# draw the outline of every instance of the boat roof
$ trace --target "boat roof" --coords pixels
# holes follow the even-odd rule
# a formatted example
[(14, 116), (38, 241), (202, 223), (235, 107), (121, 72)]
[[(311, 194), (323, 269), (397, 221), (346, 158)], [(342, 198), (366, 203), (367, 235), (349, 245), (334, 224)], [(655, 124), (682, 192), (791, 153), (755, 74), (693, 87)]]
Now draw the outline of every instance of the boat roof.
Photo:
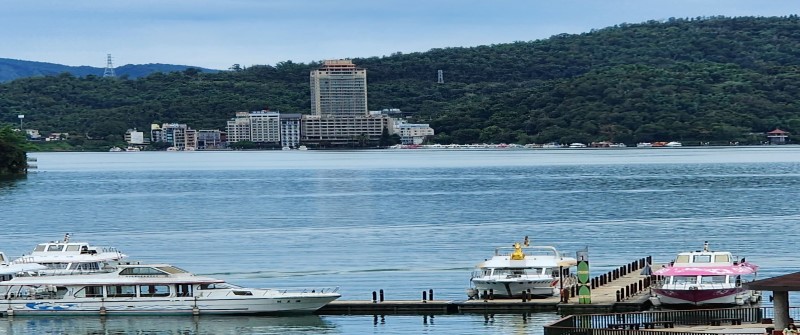
[(754, 273), (758, 270), (758, 266), (754, 264), (746, 262), (744, 258), (737, 260), (730, 252), (724, 251), (710, 251), (708, 242), (705, 242), (702, 250), (699, 250), (679, 253), (674, 261), (668, 266), (654, 272), (655, 275), (672, 276), (713, 275), (738, 275)]
[(123, 285), (189, 283), (194, 284), (223, 283), (224, 280), (209, 277), (197, 276), (189, 272), (168, 264), (120, 264), (113, 272), (85, 274), (62, 276), (28, 276), (16, 277), (8, 281), (0, 282), (0, 286), (27, 285)]
[(128, 256), (112, 247), (93, 246), (86, 242), (70, 242), (66, 240), (38, 244), (32, 252), (18, 259), (14, 260), (15, 263), (35, 262), (40, 263), (63, 263), (86, 262), (118, 261)]
[(490, 259), (478, 264), (476, 268), (521, 268), (566, 267), (575, 266), (577, 262), (576, 258), (562, 256), (558, 250), (553, 246), (525, 246), (519, 245), (519, 250), (523, 252), (523, 259), (513, 259), (513, 252), (517, 247), (499, 247), (495, 249), (495, 255)]
[(681, 276), (726, 275), (743, 275), (755, 273), (758, 267), (749, 263), (744, 263), (744, 264), (725, 266), (718, 266), (692, 267), (684, 266), (680, 267), (674, 266), (661, 269), (654, 272), (655, 275), (668, 276)]

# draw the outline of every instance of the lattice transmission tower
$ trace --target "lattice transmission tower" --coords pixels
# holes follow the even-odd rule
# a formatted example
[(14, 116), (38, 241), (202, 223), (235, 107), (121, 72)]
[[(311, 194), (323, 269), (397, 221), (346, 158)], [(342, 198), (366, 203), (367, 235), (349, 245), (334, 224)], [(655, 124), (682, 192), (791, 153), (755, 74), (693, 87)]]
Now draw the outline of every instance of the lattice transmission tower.
[(106, 67), (104, 71), (103, 78), (108, 77), (115, 78), (116, 76), (114, 69), (113, 63), (112, 62), (112, 58), (111, 54), (107, 54), (107, 63)]

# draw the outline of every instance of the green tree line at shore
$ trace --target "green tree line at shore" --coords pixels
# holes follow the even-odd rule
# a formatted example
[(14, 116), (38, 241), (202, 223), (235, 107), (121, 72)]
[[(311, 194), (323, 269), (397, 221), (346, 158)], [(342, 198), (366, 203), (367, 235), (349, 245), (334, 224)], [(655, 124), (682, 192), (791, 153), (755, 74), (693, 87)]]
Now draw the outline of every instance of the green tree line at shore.
[[(786, 17), (708, 17), (623, 24), (574, 35), (562, 34), (541, 40), (474, 47), (440, 48), (424, 52), (352, 59), (357, 66), (368, 69), (369, 109), (398, 108), (412, 115), (410, 122), (429, 123), (437, 132), (434, 143), (523, 143), (611, 141), (629, 143), (659, 141), (735, 142), (754, 143), (765, 140), (761, 134), (777, 127), (800, 135), (800, 19), (794, 15)], [(25, 114), (26, 127), (46, 132), (71, 132), (77, 145), (85, 139), (119, 140), (128, 128), (148, 129), (151, 123), (173, 122), (186, 123), (196, 129), (222, 129), (235, 112), (268, 109), (291, 113), (309, 113), (309, 72), (321, 64), (285, 61), (272, 66), (254, 66), (216, 73), (203, 73), (191, 68), (180, 72), (157, 73), (138, 79), (111, 79), (94, 76), (78, 77), (65, 73), (57, 76), (20, 79), (0, 85), (0, 122), (14, 123), (18, 114)], [(437, 70), (444, 72), (444, 83), (437, 83)]]
[(10, 126), (0, 127), (0, 176), (20, 175), (27, 173), (27, 154), (25, 148), (27, 144), (22, 133), (12, 130)]

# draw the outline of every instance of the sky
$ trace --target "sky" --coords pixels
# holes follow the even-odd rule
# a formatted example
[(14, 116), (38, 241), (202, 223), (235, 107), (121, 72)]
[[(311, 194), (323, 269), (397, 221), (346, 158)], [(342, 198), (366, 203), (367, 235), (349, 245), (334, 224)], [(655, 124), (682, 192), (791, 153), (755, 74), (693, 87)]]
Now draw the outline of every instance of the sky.
[(78, 66), (106, 67), (106, 54), (112, 54), (114, 65), (158, 63), (188, 65), (214, 69), (229, 69), (234, 63), (244, 66), (274, 64), (285, 61), (304, 63), (329, 59), (386, 56), (396, 53), (424, 52), (433, 48), (465, 47), (537, 40), (564, 33), (575, 34), (623, 23), (706, 16), (784, 16), (800, 13), (800, 0), (438, 0), (3, 0), (0, 9), (0, 57)]

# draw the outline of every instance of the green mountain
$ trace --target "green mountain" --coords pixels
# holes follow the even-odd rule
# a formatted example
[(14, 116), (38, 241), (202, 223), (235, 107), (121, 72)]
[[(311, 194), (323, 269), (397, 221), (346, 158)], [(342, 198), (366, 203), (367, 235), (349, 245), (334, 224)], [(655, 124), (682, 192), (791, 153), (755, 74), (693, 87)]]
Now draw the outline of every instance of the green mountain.
[[(631, 144), (641, 141), (669, 141), (727, 143), (733, 141), (752, 143), (765, 140), (761, 134), (777, 127), (800, 135), (800, 19), (794, 15), (786, 17), (758, 17), (673, 19), (615, 26), (575, 35), (561, 34), (547, 39), (467, 48), (445, 48), (416, 53), (353, 59), (354, 63), (368, 70), (369, 109), (398, 108), (413, 115), (411, 122), (430, 123), (436, 130), (438, 143), (521, 143), (614, 141)], [(272, 66), (255, 66), (239, 71), (204, 73), (191, 69), (168, 73), (154, 73), (141, 78), (109, 80), (94, 76), (81, 77), (65, 74), (49, 77), (22, 78), (0, 85), (0, 122), (17, 123), (16, 114), (24, 114), (27, 126), (46, 132), (71, 132), (95, 138), (118, 139), (127, 128), (146, 129), (151, 122), (181, 122), (197, 129), (222, 129), (235, 112), (266, 108), (283, 112), (308, 113), (309, 105), (308, 71), (320, 65), (286, 62)], [(444, 72), (444, 83), (437, 83), (437, 70)]]
[[(6, 82), (21, 78), (30, 77), (55, 76), (64, 73), (69, 73), (75, 76), (82, 77), (91, 75), (98, 76), (102, 76), (106, 68), (99, 68), (87, 66), (69, 66), (49, 63), (20, 60), (4, 58), (0, 58), (0, 82)], [(191, 67), (184, 65), (156, 64), (143, 64), (133, 65), (129, 64), (123, 66), (115, 67), (115, 75), (122, 76), (132, 79), (142, 77), (155, 72), (165, 72), (182, 71)], [(198, 68), (205, 72), (218, 72), (215, 70)]]

